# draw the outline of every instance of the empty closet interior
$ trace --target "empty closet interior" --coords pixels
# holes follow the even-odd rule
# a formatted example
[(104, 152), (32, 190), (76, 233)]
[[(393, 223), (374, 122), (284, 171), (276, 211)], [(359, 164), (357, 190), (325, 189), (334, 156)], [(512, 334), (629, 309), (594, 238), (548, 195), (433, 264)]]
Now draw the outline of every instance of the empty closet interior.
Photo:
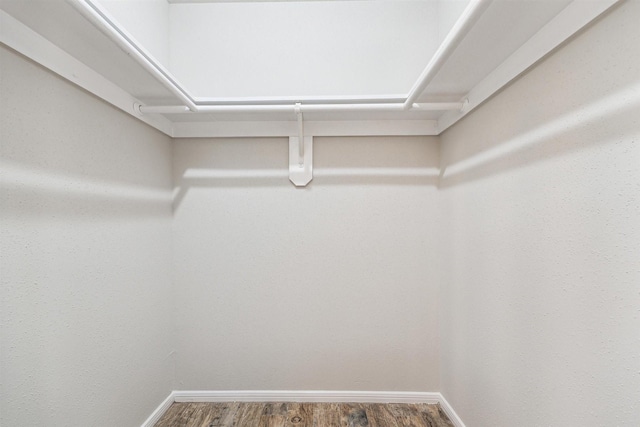
[(1, 282), (0, 421), (1, 426), (153, 426), (171, 402), (228, 401), (438, 402), (456, 427), (640, 425), (640, 0), (290, 0), (0, 0), (0, 278)]

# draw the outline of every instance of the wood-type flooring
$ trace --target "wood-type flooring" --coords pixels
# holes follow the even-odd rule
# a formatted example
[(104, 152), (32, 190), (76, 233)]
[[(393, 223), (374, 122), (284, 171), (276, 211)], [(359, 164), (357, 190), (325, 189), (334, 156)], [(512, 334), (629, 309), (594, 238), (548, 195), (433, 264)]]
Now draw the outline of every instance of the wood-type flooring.
[(154, 427), (326, 427), (387, 427), (454, 427), (438, 404), (402, 404), (326, 403), (243, 403), (235, 402), (213, 403), (177, 403), (172, 404)]

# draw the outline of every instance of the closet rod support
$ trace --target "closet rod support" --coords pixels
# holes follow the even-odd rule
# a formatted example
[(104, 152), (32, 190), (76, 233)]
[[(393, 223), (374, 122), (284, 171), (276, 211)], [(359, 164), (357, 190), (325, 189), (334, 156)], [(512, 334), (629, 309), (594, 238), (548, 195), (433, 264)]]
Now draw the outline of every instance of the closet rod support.
[(303, 114), (301, 110), (301, 103), (295, 103), (295, 112), (297, 117), (299, 145), (298, 143), (298, 163), (300, 168), (304, 168), (304, 156), (305, 152), (304, 145), (304, 131)]
[[(313, 176), (312, 172), (313, 166), (313, 136), (307, 136), (302, 137), (297, 136), (289, 136), (289, 180), (297, 187), (304, 187), (312, 180)], [(300, 154), (301, 150), (304, 153), (301, 165), (300, 161)]]

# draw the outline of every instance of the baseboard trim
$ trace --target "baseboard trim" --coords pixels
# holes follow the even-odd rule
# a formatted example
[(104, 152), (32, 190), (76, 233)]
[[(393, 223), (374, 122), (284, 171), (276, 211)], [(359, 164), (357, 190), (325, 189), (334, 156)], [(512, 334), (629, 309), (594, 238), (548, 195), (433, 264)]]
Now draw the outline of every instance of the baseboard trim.
[(455, 427), (466, 427), (462, 420), (458, 415), (453, 408), (442, 394), (438, 393), (440, 397), (439, 403), (442, 409), (448, 417)]
[(412, 392), (389, 392), (367, 391), (314, 391), (268, 390), (232, 391), (224, 390), (222, 391), (174, 391), (175, 402), (226, 402), (230, 401), (245, 402), (345, 402), (368, 403), (439, 403), (440, 393)]
[(438, 403), (456, 427), (466, 427), (462, 421), (445, 398), (438, 392), (356, 391), (318, 391), (296, 390), (197, 390), (193, 391), (173, 391), (140, 427), (152, 427), (163, 415), (173, 402), (299, 402), (378, 403), (424, 403), (433, 404)]
[(144, 422), (140, 427), (153, 427), (160, 419), (169, 408), (175, 401), (174, 392), (172, 391), (166, 399), (162, 401), (158, 407), (154, 411)]

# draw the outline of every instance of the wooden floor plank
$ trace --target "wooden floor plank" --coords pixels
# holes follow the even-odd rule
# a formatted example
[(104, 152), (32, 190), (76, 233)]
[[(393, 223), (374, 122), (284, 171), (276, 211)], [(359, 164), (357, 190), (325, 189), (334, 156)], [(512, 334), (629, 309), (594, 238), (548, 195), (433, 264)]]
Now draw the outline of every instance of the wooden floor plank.
[(415, 405), (407, 404), (399, 404), (396, 403), (388, 405), (390, 410), (394, 415), (400, 427), (429, 427), (425, 421), (421, 414)]
[(171, 425), (170, 423), (176, 418), (181, 411), (185, 410), (185, 406), (177, 403), (173, 403), (167, 410), (163, 415), (159, 421), (155, 425), (155, 427), (167, 427)]
[(341, 418), (341, 426), (352, 427), (369, 427), (368, 417), (363, 405), (355, 403), (346, 403), (340, 405), (342, 415)]
[(371, 410), (374, 405), (374, 404), (363, 403), (358, 405), (360, 405), (360, 406), (365, 412), (367, 416), (368, 424), (369, 427), (385, 427), (382, 423), (381, 425), (378, 419), (377, 419), (375, 415), (375, 411)]
[(394, 415), (390, 410), (387, 404), (369, 404), (367, 408), (367, 412), (370, 416), (375, 422), (377, 426), (392, 427), (398, 427), (399, 425)]
[(339, 405), (335, 403), (318, 403), (314, 405), (314, 410), (313, 427), (334, 426), (340, 426), (340, 420)]
[(454, 427), (438, 404), (396, 404), (336, 403), (260, 403), (256, 402), (242, 403), (234, 402), (212, 403), (176, 403), (170, 407), (156, 424), (155, 427)]
[(287, 418), (281, 415), (262, 415), (258, 423), (258, 427), (285, 427)]
[(189, 403), (182, 403), (174, 402), (159, 421), (155, 425), (155, 427), (164, 427), (185, 426), (189, 425), (189, 418), (195, 409), (195, 407)]
[(230, 425), (236, 427), (254, 427), (258, 424), (263, 412), (265, 403), (256, 403), (252, 402), (250, 403), (245, 403), (240, 405), (238, 412), (238, 416), (234, 419), (234, 423)]
[(287, 403), (283, 402), (269, 402), (265, 403), (262, 415), (267, 416), (282, 416), (286, 417), (288, 409), (287, 408)]
[(198, 404), (195, 408), (190, 417), (190, 425), (193, 425), (195, 427), (209, 427), (214, 416), (216, 412), (220, 411), (221, 407), (217, 405)]
[(258, 427), (284, 427), (287, 419), (287, 407), (286, 403), (278, 402), (280, 403), (269, 402), (271, 403), (265, 403), (260, 420), (259, 419)]
[(285, 427), (313, 427), (313, 405), (308, 403), (293, 403), (287, 403), (287, 418), (285, 423)]
[(442, 410), (439, 404), (416, 404), (412, 406), (414, 406), (420, 415), (427, 427), (454, 427), (454, 426)]
[(207, 403), (192, 404), (198, 408), (193, 412), (192, 417), (193, 421), (192, 422), (194, 427), (214, 427), (223, 426), (222, 422), (228, 415), (231, 411), (235, 412), (235, 408), (234, 404), (224, 403), (213, 404)]
[[(216, 414), (210, 422), (209, 427), (226, 427), (234, 425), (234, 421), (241, 403), (235, 402), (225, 402), (221, 403), (204, 403), (210, 405), (214, 405), (222, 407), (220, 413)], [(175, 426), (178, 427), (193, 427), (186, 425), (184, 426)]]

